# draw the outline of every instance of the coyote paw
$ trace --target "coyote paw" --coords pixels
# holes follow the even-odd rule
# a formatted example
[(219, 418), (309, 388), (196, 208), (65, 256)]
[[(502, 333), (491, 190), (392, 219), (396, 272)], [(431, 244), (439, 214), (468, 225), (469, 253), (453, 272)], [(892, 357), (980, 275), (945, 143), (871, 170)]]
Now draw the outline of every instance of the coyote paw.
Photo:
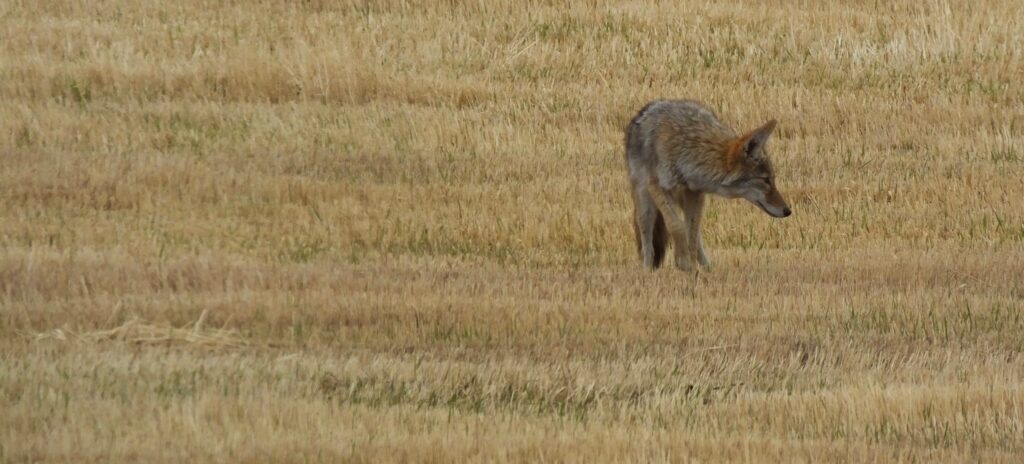
[(698, 255), (697, 262), (704, 268), (708, 270), (710, 270), (712, 266), (710, 259), (702, 252)]
[(693, 261), (691, 257), (687, 255), (680, 254), (675, 256), (675, 265), (677, 269), (687, 272), (691, 272), (694, 270)]

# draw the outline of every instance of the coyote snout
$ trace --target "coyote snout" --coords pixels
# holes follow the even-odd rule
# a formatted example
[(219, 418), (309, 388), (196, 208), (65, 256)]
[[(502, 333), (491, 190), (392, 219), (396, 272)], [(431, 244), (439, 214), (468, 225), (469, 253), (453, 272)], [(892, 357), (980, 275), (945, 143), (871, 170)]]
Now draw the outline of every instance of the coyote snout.
[[(792, 211), (775, 185), (775, 172), (764, 146), (776, 125), (775, 119), (743, 135), (738, 135), (722, 123), (712, 111), (694, 100), (652, 101), (634, 117), (626, 131), (626, 156), (632, 187), (632, 194), (635, 207), (634, 224), (638, 248), (645, 267), (652, 269), (660, 266), (665, 254), (668, 237), (673, 237), (676, 266), (687, 271), (693, 268), (693, 262), (705, 266), (710, 264), (704, 250), (700, 230), (700, 222), (707, 192), (729, 198), (745, 198), (773, 217), (781, 218), (790, 216)], [(682, 216), (676, 207), (682, 207)]]
[(774, 181), (767, 179), (762, 183), (767, 184), (765, 190), (765, 186), (756, 186), (744, 197), (758, 206), (768, 214), (777, 218), (783, 218), (791, 215), (791, 211), (781, 194), (774, 185)]
[(774, 217), (779, 218), (789, 217), (792, 213), (791, 210), (786, 203), (777, 189), (772, 188), (765, 197), (766, 198), (764, 202), (759, 202), (758, 204), (765, 212)]

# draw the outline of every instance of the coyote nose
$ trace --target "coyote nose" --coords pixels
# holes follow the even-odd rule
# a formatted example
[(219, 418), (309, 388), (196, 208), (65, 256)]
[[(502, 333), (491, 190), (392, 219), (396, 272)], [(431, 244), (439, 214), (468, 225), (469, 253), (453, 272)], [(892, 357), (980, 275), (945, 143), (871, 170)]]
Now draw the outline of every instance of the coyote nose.
[(783, 217), (787, 217), (791, 215), (792, 213), (790, 209), (791, 208), (785, 207), (783, 210)]

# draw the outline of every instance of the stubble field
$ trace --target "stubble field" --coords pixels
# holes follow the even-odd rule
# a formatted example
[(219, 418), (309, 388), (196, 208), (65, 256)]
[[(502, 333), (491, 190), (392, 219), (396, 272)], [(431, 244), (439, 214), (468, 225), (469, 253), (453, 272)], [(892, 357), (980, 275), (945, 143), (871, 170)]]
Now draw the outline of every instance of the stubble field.
[[(0, 460), (101, 462), (638, 461), (1020, 461), (1024, 448), (1024, 118), (1024, 6), (1016, 2), (745, 2), (714, 6), (701, 2), (416, 2), (26, 1), (0, 0)], [(738, 131), (778, 118), (769, 149), (794, 216), (780, 221), (743, 202), (711, 199), (703, 230), (714, 269), (698, 274), (642, 271), (634, 247), (621, 132), (637, 108), (657, 97), (689, 97), (705, 101)]]

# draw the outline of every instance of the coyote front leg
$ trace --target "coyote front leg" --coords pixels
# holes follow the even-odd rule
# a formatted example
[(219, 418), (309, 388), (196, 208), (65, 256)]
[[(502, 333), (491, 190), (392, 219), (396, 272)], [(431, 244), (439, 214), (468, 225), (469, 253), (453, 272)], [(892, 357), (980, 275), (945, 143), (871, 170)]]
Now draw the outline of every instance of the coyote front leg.
[(673, 239), (676, 267), (681, 270), (689, 271), (693, 269), (692, 263), (693, 259), (691, 254), (690, 243), (686, 226), (668, 192), (655, 182), (651, 182), (648, 186), (651, 197), (664, 218), (668, 230)]
[(680, 200), (685, 216), (691, 253), (700, 265), (706, 268), (710, 268), (710, 261), (707, 257), (703, 245), (702, 236), (700, 228), (705, 201), (705, 194), (701, 192), (685, 189), (680, 193)]

